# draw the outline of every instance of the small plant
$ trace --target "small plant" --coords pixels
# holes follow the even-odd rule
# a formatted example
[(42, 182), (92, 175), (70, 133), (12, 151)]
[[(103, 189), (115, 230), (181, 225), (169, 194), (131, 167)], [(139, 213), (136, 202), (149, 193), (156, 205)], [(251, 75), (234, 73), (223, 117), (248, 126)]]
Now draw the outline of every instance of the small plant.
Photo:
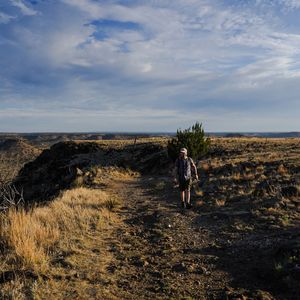
[(206, 137), (203, 129), (201, 124), (197, 122), (190, 128), (183, 130), (177, 130), (176, 137), (169, 141), (167, 146), (168, 150), (169, 157), (175, 161), (181, 148), (187, 148), (190, 157), (196, 160), (207, 153), (209, 149), (210, 143), (210, 139)]
[(225, 205), (226, 201), (227, 200), (221, 199), (220, 200), (216, 200), (215, 203), (217, 207), (221, 207)]
[(165, 189), (166, 185), (166, 182), (165, 181), (161, 181), (157, 183), (156, 183), (155, 187), (157, 190), (161, 190)]
[(257, 165), (256, 171), (259, 173), (263, 173), (265, 169), (264, 165), (259, 165), (258, 167)]
[(241, 174), (238, 172), (237, 172), (233, 174), (232, 177), (233, 180), (237, 181), (241, 180)]
[(9, 183), (1, 184), (0, 185), (0, 211), (4, 212), (8, 210), (9, 208), (13, 208), (22, 207), (24, 203), (23, 193), (22, 189), (20, 192), (13, 184)]
[(109, 198), (111, 199), (107, 199), (104, 204), (105, 208), (106, 208), (110, 211), (112, 211), (117, 207), (118, 207), (120, 203), (119, 203), (118, 199), (114, 198)]
[(281, 218), (282, 225), (286, 226), (289, 225), (290, 221), (290, 219), (288, 215), (283, 215)]
[(281, 175), (287, 175), (288, 173), (288, 171), (286, 167), (282, 164), (280, 164), (277, 170), (277, 172)]
[(275, 271), (280, 273), (281, 272), (283, 271), (283, 267), (282, 263), (278, 262), (277, 261), (274, 265)]

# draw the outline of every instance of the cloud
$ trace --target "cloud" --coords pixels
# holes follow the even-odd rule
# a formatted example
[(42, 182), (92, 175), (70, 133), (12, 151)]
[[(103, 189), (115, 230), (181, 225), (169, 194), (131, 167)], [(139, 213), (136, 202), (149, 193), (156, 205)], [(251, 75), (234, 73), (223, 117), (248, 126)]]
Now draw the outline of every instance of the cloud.
[[(266, 10), (267, 1), (257, 1), (252, 5), (232, 0), (230, 6), (219, 0), (127, 1), (127, 5), (120, 1), (60, 0), (54, 2), (42, 1), (33, 6), (27, 2), (19, 0), (11, 0), (0, 15), (0, 114), (12, 120), (14, 113), (20, 122), (24, 118), (35, 120), (26, 123), (31, 132), (36, 124), (43, 124), (51, 130), (54, 118), (57, 127), (72, 129), (76, 122), (76, 128), (107, 128), (116, 129), (124, 128), (133, 129), (135, 125), (142, 130), (174, 130), (178, 127), (198, 120), (206, 122), (211, 130), (227, 128), (238, 130), (243, 117), (253, 117), (262, 129), (273, 126), (272, 115), (276, 116), (279, 109), (294, 111), (300, 107), (295, 101), (300, 73), (300, 35), (290, 31), (278, 11), (284, 4), (279, 2)], [(269, 107), (267, 122), (258, 120), (263, 117), (260, 112)], [(280, 96), (291, 105), (282, 108)], [(288, 94), (280, 92), (278, 88), (290, 90)], [(18, 125), (11, 120), (8, 124)], [(19, 17), (8, 17), (15, 14)], [(62, 120), (64, 114), (67, 121)]]
[(300, 1), (298, 0), (278, 0), (279, 3), (284, 6), (288, 8), (289, 9), (299, 9), (300, 7)]
[(16, 17), (9, 15), (2, 12), (0, 12), (0, 24), (6, 24), (10, 22), (10, 21)]
[(19, 8), (24, 15), (31, 16), (36, 15), (38, 12), (33, 9), (29, 7), (21, 0), (10, 0), (11, 4), (14, 6)]

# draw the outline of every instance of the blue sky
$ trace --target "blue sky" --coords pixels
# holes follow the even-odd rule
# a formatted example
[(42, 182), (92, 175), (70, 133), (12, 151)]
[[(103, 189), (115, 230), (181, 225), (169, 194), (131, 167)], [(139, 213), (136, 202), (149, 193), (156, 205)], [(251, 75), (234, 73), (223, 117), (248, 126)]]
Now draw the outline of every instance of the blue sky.
[(108, 0), (0, 0), (0, 131), (30, 132), (35, 131), (174, 131), (178, 128), (188, 127), (197, 121), (203, 122), (206, 131), (289, 131), (300, 130), (299, 114), (300, 110), (300, 0), (130, 0), (126, 1)]

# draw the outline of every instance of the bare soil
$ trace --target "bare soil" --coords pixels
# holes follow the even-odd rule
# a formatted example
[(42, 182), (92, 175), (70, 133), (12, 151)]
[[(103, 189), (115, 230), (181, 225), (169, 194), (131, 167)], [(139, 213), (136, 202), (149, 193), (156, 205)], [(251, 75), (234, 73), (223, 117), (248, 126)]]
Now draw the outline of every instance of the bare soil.
[[(114, 278), (109, 289), (113, 295), (121, 299), (299, 299), (299, 294), (280, 285), (274, 276), (273, 265), (273, 246), (284, 240), (290, 240), (299, 235), (297, 231), (288, 229), (272, 230), (238, 231), (231, 226), (238, 221), (242, 224), (246, 224), (250, 217), (246, 211), (230, 211), (224, 212), (224, 208), (215, 209), (214, 213), (208, 213), (197, 207), (187, 210), (183, 210), (179, 207), (178, 192), (165, 177), (156, 178), (145, 176), (135, 180), (117, 181), (109, 187), (125, 202), (119, 213), (124, 221), (124, 225), (118, 228), (111, 236), (107, 242), (114, 257), (107, 271), (112, 273)], [(194, 202), (198, 197), (194, 194)]]

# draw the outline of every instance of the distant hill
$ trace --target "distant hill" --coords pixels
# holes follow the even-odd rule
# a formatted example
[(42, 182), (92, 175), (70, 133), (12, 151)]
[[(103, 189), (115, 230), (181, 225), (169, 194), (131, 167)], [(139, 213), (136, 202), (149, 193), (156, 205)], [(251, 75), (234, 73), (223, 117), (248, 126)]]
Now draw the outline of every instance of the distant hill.
[(24, 140), (19, 138), (9, 138), (1, 141), (0, 142), (0, 152), (13, 155), (18, 155), (24, 157), (24, 156), (29, 158), (37, 156), (40, 152), (41, 151)]
[(16, 138), (10, 138), (6, 139), (0, 139), (0, 185), (4, 182), (8, 182), (13, 179), (23, 165), (28, 162), (35, 159), (39, 155), (41, 151), (37, 148), (31, 145), (26, 141), (22, 139)]
[(299, 138), (300, 136), (300, 132), (210, 132), (206, 135), (213, 137), (251, 137), (270, 138)]
[[(143, 138), (162, 137), (173, 137), (177, 134), (174, 132), (105, 132), (82, 132), (66, 133), (62, 132), (36, 133), (0, 133), (0, 140), (11, 139), (19, 139), (27, 142), (32, 145), (37, 145), (38, 147), (47, 148), (52, 145), (59, 142), (66, 141), (79, 140), (83, 141), (100, 140), (131, 140)], [(270, 138), (300, 138), (300, 131), (294, 131), (292, 132), (206, 132), (206, 135), (212, 137), (247, 137)]]
[(88, 141), (99, 140), (130, 140), (135, 139), (165, 136), (172, 136), (172, 133), (137, 133), (129, 132), (119, 133), (117, 132), (105, 133), (58, 133), (52, 132), (54, 133), (0, 133), (0, 140), (11, 139), (20, 139), (24, 141), (28, 142), (32, 145), (36, 145), (43, 148), (47, 148), (55, 143), (74, 140)]

